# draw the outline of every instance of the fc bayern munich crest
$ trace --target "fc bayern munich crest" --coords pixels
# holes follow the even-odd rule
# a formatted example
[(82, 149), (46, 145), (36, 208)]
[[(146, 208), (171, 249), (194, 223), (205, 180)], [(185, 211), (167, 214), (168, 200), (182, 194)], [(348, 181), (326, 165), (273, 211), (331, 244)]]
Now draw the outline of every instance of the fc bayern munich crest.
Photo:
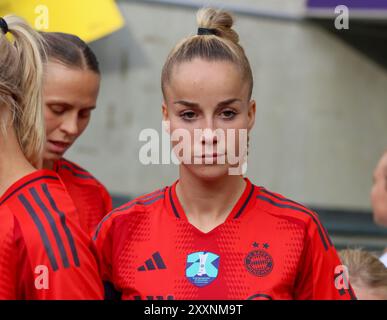
[(249, 252), (245, 259), (245, 265), (248, 271), (252, 274), (259, 277), (264, 277), (268, 275), (272, 272), (274, 263), (272, 258), (270, 254), (263, 250), (254, 250), (250, 252)]

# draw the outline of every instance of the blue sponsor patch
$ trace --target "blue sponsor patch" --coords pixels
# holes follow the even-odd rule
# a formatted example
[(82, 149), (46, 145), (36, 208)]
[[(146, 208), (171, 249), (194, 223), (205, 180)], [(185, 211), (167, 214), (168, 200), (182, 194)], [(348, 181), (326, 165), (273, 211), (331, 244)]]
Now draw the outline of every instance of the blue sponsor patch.
[(192, 253), (187, 256), (186, 272), (186, 276), (189, 281), (194, 285), (198, 287), (203, 287), (208, 285), (214, 281), (218, 277), (219, 263), (220, 257), (216, 254), (209, 252), (202, 251), (204, 252), (198, 252)]

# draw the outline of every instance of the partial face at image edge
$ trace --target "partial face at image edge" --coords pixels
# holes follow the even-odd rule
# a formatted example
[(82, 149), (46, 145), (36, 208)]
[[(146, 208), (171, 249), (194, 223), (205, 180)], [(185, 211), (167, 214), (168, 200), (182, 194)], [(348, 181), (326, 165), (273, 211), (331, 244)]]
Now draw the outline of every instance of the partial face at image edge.
[(374, 219), (376, 223), (382, 226), (387, 226), (387, 151), (379, 161), (374, 171), (373, 176), (373, 185), (371, 191), (371, 202), (373, 211)]

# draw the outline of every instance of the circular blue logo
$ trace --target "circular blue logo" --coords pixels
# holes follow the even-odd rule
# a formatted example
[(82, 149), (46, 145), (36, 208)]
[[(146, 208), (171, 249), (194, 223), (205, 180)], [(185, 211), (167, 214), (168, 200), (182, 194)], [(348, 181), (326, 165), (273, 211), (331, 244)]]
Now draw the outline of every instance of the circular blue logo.
[(187, 256), (186, 275), (187, 279), (194, 285), (198, 287), (203, 287), (208, 285), (214, 281), (217, 278), (219, 270), (219, 262), (220, 258), (219, 255), (209, 252), (200, 251), (192, 253)]

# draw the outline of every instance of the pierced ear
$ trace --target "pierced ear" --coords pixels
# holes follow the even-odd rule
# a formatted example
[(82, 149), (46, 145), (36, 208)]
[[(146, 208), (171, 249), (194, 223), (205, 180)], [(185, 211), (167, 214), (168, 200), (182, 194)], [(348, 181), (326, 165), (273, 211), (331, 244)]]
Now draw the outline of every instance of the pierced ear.
[(248, 131), (250, 131), (253, 127), (255, 123), (256, 109), (256, 104), (255, 100), (251, 100), (249, 103), (248, 118)]

